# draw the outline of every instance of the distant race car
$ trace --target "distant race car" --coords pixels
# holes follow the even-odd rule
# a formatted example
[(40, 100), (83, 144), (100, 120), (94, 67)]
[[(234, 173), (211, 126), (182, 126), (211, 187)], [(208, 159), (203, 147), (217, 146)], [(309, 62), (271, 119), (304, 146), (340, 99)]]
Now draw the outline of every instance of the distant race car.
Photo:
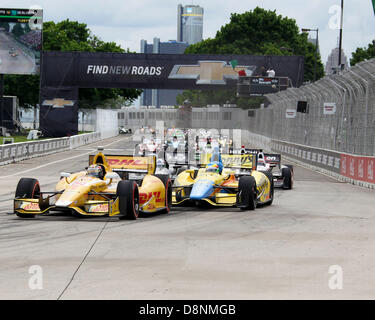
[[(71, 174), (67, 173), (62, 173), (54, 191), (42, 192), (38, 180), (30, 178), (21, 178), (17, 186), (14, 202), (14, 213), (21, 218), (31, 218), (54, 211), (67, 211), (76, 215), (89, 216), (117, 216), (121, 219), (136, 219), (140, 212), (152, 213), (159, 211), (169, 212), (172, 204), (172, 184), (168, 175), (160, 174), (155, 174), (156, 165), (154, 157), (142, 157), (106, 155), (101, 152), (89, 157), (89, 166), (86, 170)], [(129, 177), (133, 173), (137, 174), (134, 180)]]
[(132, 129), (130, 128), (126, 129), (125, 127), (120, 127), (119, 129), (119, 133), (122, 134), (130, 134), (132, 133)]
[(140, 156), (157, 155), (163, 150), (163, 146), (160, 140), (161, 139), (150, 138), (152, 139), (147, 138), (143, 138), (140, 144), (136, 145), (136, 146), (134, 150), (134, 155), (136, 156)]
[(186, 202), (188, 203), (193, 201), (198, 203), (205, 202), (215, 206), (234, 206), (244, 210), (254, 210), (258, 204), (272, 204), (274, 197), (273, 179), (271, 174), (267, 172), (262, 173), (256, 170), (256, 154), (230, 155), (221, 155), (216, 147), (212, 155), (206, 154), (206, 160), (201, 164), (202, 168), (196, 169), (187, 169), (178, 174), (173, 184), (173, 199), (172, 204), (177, 205)]
[(271, 172), (273, 176), (274, 180), (274, 186), (278, 188), (289, 189), (293, 189), (294, 175), (294, 170), (292, 165), (281, 165), (281, 155), (279, 154), (264, 153), (262, 149), (246, 149), (242, 148), (242, 153), (251, 154), (257, 154), (258, 159), (257, 166), (257, 170), (263, 172)]

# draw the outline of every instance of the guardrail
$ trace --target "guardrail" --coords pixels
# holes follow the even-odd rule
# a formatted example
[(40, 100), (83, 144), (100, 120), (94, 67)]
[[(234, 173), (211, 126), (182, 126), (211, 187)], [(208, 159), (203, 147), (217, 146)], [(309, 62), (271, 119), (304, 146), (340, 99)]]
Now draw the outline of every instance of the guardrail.
[(50, 139), (35, 141), (15, 143), (13, 144), (0, 145), (0, 165), (4, 165), (32, 158), (60, 152), (72, 149), (101, 140), (101, 132), (94, 132), (91, 133), (60, 138)]

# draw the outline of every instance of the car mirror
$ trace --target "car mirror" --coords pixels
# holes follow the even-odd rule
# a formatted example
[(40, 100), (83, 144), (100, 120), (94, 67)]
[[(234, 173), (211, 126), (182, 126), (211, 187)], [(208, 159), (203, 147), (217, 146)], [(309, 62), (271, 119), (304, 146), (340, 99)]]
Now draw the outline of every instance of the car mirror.
[(106, 174), (105, 178), (110, 180), (109, 181), (107, 184), (111, 184), (113, 179), (115, 179), (119, 177), (118, 174), (117, 174), (114, 172), (110, 172)]
[(62, 172), (61, 171), (60, 176), (63, 177), (67, 178), (71, 176), (71, 174), (66, 172)]
[(59, 179), (65, 178), (65, 182), (69, 184), (68, 179), (71, 175), (70, 173), (65, 172), (61, 172), (60, 175), (61, 178)]

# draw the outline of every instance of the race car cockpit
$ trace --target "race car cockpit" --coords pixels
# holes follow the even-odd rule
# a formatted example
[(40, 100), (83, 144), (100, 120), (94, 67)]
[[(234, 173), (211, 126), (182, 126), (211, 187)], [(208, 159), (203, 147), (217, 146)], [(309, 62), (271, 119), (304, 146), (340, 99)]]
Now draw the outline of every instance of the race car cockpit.
[(103, 179), (105, 174), (102, 166), (97, 164), (93, 164), (95, 165), (90, 165), (87, 169), (87, 175), (93, 177), (101, 179)]

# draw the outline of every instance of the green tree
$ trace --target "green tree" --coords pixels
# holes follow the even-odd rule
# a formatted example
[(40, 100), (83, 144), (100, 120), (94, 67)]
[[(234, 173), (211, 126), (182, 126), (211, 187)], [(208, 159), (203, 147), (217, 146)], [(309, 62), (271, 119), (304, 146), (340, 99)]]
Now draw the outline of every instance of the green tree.
[(10, 26), (8, 22), (0, 22), (0, 28), (4, 28), (5, 30), (5, 31), (9, 32), (10, 28)]
[(13, 33), (15, 37), (19, 37), (23, 35), (24, 34), (24, 30), (20, 23), (16, 23), (18, 24), (15, 24), (12, 30), (12, 34)]
[(30, 26), (28, 25), (30, 24), (24, 24), (24, 34), (29, 33), (31, 30)]
[[(51, 21), (43, 23), (43, 49), (47, 51), (75, 51), (98, 52), (114, 52), (123, 53), (126, 51), (114, 42), (104, 42), (92, 33), (86, 24), (68, 20), (57, 23)], [(84, 108), (107, 107), (117, 107), (121, 104), (130, 104), (136, 100), (142, 91), (137, 89), (107, 89), (87, 88), (79, 90), (79, 105)], [(27, 76), (5, 75), (5, 94), (10, 95), (18, 95), (21, 107), (29, 107), (37, 104), (39, 100), (39, 76)]]
[(17, 96), (19, 100), (19, 105), (22, 107), (28, 108), (33, 106), (37, 104), (39, 100), (39, 76), (33, 75), (4, 75), (4, 91), (5, 95)]
[[(233, 13), (228, 24), (224, 25), (216, 34), (215, 38), (210, 38), (189, 46), (184, 53), (197, 54), (230, 54), (263, 55), (301, 55), (305, 57), (305, 70), (304, 77), (305, 81), (313, 80), (314, 76), (314, 69), (316, 46), (308, 41), (308, 35), (300, 32), (295, 20), (276, 14), (276, 11), (270, 11), (257, 7), (253, 11), (249, 11), (241, 14)], [(254, 105), (254, 101), (260, 105), (264, 99), (259, 98), (255, 99), (236, 99), (232, 96), (226, 96), (225, 100), (235, 100), (238, 105), (246, 106), (244, 101), (248, 101), (248, 105)], [(317, 64), (317, 79), (324, 77), (324, 68), (319, 54)], [(215, 100), (211, 93), (206, 93), (211, 96), (207, 100)], [(219, 93), (214, 93), (214, 95), (222, 95)]]
[(353, 54), (352, 52), (352, 57), (350, 61), (351, 66), (353, 66), (358, 63), (367, 59), (375, 58), (375, 40), (373, 40), (372, 43), (369, 44), (367, 48), (357, 48), (355, 52)]

